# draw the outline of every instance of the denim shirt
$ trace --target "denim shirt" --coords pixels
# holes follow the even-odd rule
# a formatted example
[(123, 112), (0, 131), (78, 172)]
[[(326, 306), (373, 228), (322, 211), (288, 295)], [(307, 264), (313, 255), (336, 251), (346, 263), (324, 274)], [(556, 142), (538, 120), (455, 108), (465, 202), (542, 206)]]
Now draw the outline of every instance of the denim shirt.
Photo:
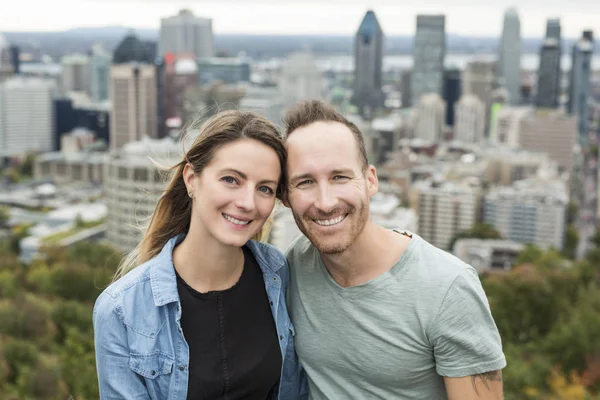
[[(97, 369), (101, 399), (149, 399), (186, 400), (188, 385), (189, 348), (180, 325), (181, 309), (172, 257), (174, 247), (183, 239), (183, 234), (169, 240), (159, 255), (139, 266), (111, 285), (97, 298), (94, 308), (93, 316)], [(294, 347), (294, 328), (288, 316), (285, 294), (288, 286), (289, 270), (285, 257), (272, 246), (251, 240), (247, 243), (262, 271), (266, 289), (279, 338), (282, 357), (282, 373), (279, 388), (279, 400), (305, 399), (308, 392), (305, 375), (298, 362)]]

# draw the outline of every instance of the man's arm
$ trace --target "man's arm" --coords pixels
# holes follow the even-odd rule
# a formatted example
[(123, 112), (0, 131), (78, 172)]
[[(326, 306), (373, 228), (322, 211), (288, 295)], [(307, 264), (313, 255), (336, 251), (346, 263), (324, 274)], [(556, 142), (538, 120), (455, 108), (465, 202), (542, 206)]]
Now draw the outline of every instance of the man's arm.
[(503, 400), (502, 372), (499, 370), (465, 377), (454, 378), (444, 377), (444, 381), (448, 397), (448, 400)]

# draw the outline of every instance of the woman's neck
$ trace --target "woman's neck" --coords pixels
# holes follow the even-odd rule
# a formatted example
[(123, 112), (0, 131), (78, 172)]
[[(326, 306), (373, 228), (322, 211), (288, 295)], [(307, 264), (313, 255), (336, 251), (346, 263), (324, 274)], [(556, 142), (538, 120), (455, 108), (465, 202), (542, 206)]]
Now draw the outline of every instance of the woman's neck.
[(243, 269), (244, 259), (243, 250), (238, 247), (227, 246), (217, 242), (204, 231), (191, 228), (185, 238), (175, 249), (173, 253), (173, 261), (176, 271), (187, 284), (199, 292), (204, 293), (209, 291), (224, 290), (233, 286), (239, 279)]

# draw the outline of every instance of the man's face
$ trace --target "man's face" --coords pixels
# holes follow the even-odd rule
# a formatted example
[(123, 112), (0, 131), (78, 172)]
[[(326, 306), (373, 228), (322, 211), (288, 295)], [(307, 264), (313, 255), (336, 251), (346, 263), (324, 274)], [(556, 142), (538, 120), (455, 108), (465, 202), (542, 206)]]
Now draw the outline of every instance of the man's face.
[(370, 166), (364, 172), (360, 160), (356, 141), (350, 129), (343, 124), (336, 122), (316, 122), (296, 130), (288, 138), (286, 144), (288, 155), (287, 164), (289, 180), (286, 203), (291, 207), (297, 225), (322, 254), (340, 254), (352, 245), (363, 230), (369, 218), (369, 197), (377, 192), (377, 179), (374, 167)]

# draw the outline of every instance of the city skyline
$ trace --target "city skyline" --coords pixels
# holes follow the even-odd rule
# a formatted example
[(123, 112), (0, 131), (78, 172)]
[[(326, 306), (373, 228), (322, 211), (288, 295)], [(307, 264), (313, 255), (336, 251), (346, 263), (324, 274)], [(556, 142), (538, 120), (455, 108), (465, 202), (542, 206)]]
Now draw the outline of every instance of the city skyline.
[[(0, 32), (29, 31), (58, 31), (84, 27), (123, 26), (141, 29), (158, 29), (161, 18), (175, 14), (182, 8), (188, 8), (198, 16), (213, 19), (215, 34), (239, 33), (254, 34), (306, 34), (351, 35), (356, 31), (366, 11), (372, 8), (379, 17), (380, 23), (387, 35), (414, 35), (417, 14), (446, 14), (448, 33), (470, 36), (497, 36), (501, 35), (504, 10), (515, 4), (513, 0), (499, 0), (491, 4), (473, 4), (467, 0), (456, 0), (452, 4), (428, 6), (400, 5), (390, 0), (372, 0), (368, 2), (332, 0), (310, 0), (306, 2), (290, 1), (285, 4), (271, 0), (248, 1), (234, 0), (217, 1), (213, 0), (181, 2), (128, 0), (117, 2), (102, 2), (98, 0), (57, 0), (48, 4), (29, 1), (18, 2), (4, 8), (0, 14)], [(572, 0), (567, 7), (559, 0), (526, 0), (519, 3), (517, 8), (521, 17), (522, 37), (544, 37), (546, 19), (560, 17), (564, 38), (578, 38), (583, 30), (595, 28), (600, 17), (600, 3), (584, 0)], [(61, 15), (57, 14), (55, 10), (69, 10)]]

